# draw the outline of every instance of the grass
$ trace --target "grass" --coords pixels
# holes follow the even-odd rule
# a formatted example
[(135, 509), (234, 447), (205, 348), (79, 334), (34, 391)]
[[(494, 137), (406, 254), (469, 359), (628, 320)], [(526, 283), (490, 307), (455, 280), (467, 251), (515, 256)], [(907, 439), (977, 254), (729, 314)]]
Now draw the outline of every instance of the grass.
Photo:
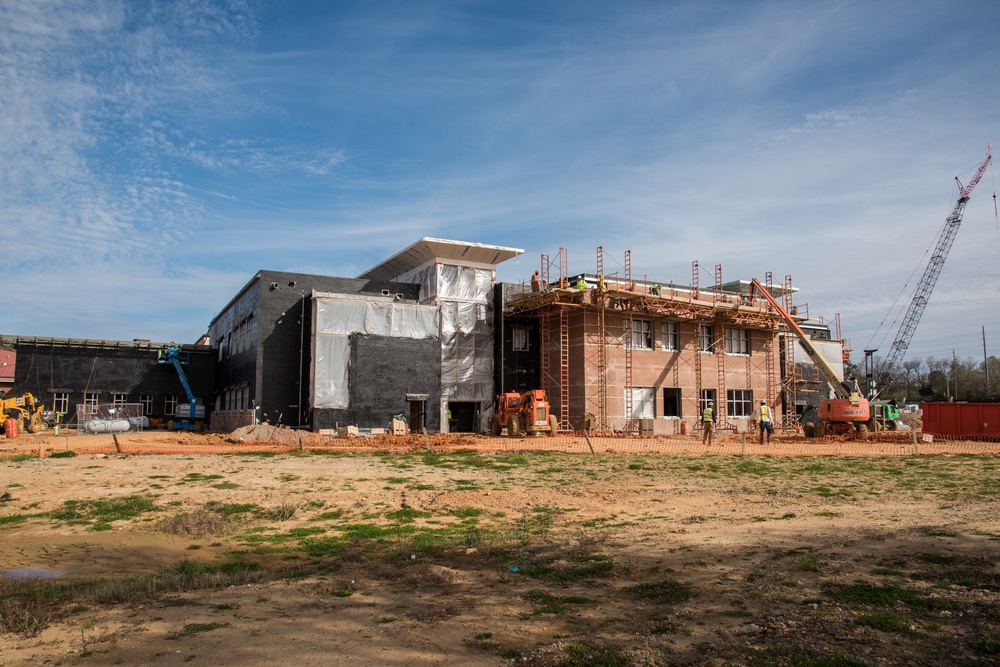
[(66, 584), (55, 580), (17, 579), (0, 576), (0, 631), (28, 637), (34, 636), (51, 623), (90, 605), (136, 604), (155, 599), (172, 592), (222, 588), (256, 582), (271, 577), (259, 563), (238, 560), (219, 564), (210, 564), (184, 559), (154, 575), (129, 575), (112, 578), (95, 578)]
[(83, 501), (76, 501), (72, 500), (64, 501), (62, 508), (49, 513), (49, 517), (56, 520), (83, 523), (93, 523), (92, 530), (105, 530), (113, 522), (133, 519), (145, 513), (158, 510), (151, 497), (136, 495), (129, 496)]
[(594, 602), (587, 598), (580, 596), (557, 596), (546, 591), (532, 591), (524, 594), (522, 597), (536, 606), (530, 613), (532, 615), (555, 614), (563, 614), (567, 613), (568, 609), (565, 605), (580, 605)]
[(625, 591), (633, 598), (658, 604), (665, 604), (676, 605), (687, 601), (695, 597), (696, 593), (690, 585), (669, 578), (657, 581), (640, 584), (630, 587)]
[[(100, 530), (156, 512), (156, 529), (190, 537), (188, 554), (229, 558), (225, 565), (187, 559), (152, 576), (82, 581), (72, 585), (38, 581), (0, 594), (3, 631), (28, 635), (77, 609), (109, 604), (140, 604), (171, 592), (284, 579), (290, 582), (316, 575), (331, 598), (350, 598), (349, 606), (395, 595), (394, 606), (377, 607), (369, 623), (380, 626), (418, 617), (415, 606), (456, 594), (458, 586), (420, 578), (436, 572), (456, 572), (460, 582), (485, 582), (491, 594), (516, 599), (533, 626), (531, 639), (487, 625), (474, 629), (478, 650), (530, 659), (537, 647), (546, 645), (553, 665), (670, 664), (670, 660), (635, 656), (638, 635), (669, 634), (673, 646), (691, 634), (703, 653), (686, 656), (687, 664), (807, 665), (813, 667), (856, 667), (867, 663), (845, 652), (822, 652), (793, 631), (774, 633), (770, 618), (833, 630), (833, 644), (849, 647), (848, 637), (879, 632), (917, 656), (944, 637), (957, 638), (962, 650), (986, 664), (1000, 652), (1000, 605), (983, 601), (1000, 587), (993, 563), (972, 559), (951, 542), (924, 539), (955, 536), (949, 522), (920, 531), (921, 546), (908, 551), (878, 550), (882, 556), (861, 552), (851, 561), (818, 542), (792, 549), (764, 544), (731, 560), (709, 537), (700, 544), (700, 522), (723, 528), (729, 516), (706, 508), (698, 521), (686, 520), (659, 484), (731, 493), (750, 502), (763, 501), (766, 523), (748, 528), (795, 531), (811, 517), (826, 528), (845, 516), (857, 518), (855, 504), (867, 502), (866, 494), (920, 493), (922, 500), (945, 507), (963, 500), (994, 502), (997, 494), (977, 477), (990, 463), (986, 458), (944, 458), (910, 464), (898, 459), (795, 459), (722, 457), (594, 456), (423, 452), (370, 458), (365, 472), (377, 495), (360, 499), (361, 477), (339, 479), (332, 459), (326, 485), (304, 474), (300, 480), (276, 478), (290, 486), (269, 497), (271, 503), (307, 484), (315, 484), (297, 502), (266, 506), (224, 501), (242, 499), (221, 476), (187, 475), (182, 482), (217, 500), (195, 506), (167, 495), (72, 501), (46, 516)], [(573, 491), (595, 483), (607, 488), (631, 486), (665, 504), (638, 516), (619, 496), (601, 512), (585, 505)], [(497, 489), (541, 489), (529, 504), (507, 505)], [(0, 524), (17, 525), (33, 516), (10, 497)], [(662, 529), (663, 543), (626, 542), (620, 528), (637, 525), (645, 538)], [(462, 496), (461, 506), (447, 497), (457, 490), (483, 491), (482, 497)], [(979, 589), (977, 601), (958, 602), (964, 589)], [(361, 586), (347, 585), (356, 569), (376, 580), (357, 579)], [(206, 630), (178, 629), (178, 637), (220, 629), (221, 624)], [(399, 507), (402, 488), (417, 507)], [(219, 535), (211, 551), (193, 549)], [(947, 477), (969, 481), (959, 486), (944, 486)], [(844, 577), (866, 576), (870, 580), (845, 583)], [(391, 466), (407, 470), (398, 476), (385, 473)], [(453, 598), (449, 609), (469, 610)], [(989, 536), (963, 527), (963, 535)], [(904, 542), (914, 531), (889, 538)], [(236, 611), (222, 605), (204, 610)], [(615, 633), (632, 639), (614, 643)], [(761, 632), (736, 630), (757, 625)], [(421, 485), (427, 493), (409, 494)]]

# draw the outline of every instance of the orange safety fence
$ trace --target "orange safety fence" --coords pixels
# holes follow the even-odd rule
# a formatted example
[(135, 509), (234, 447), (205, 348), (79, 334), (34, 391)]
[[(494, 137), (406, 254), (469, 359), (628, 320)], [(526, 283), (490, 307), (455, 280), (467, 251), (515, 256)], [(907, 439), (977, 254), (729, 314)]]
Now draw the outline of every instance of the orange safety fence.
[[(187, 438), (175, 442), (147, 441), (121, 433), (114, 439), (109, 436), (59, 438), (21, 452), (30, 453), (42, 449), (42, 456), (63, 450), (71, 450), (80, 455), (197, 455), (244, 454), (392, 452), (405, 453), (431, 451), (446, 452), (469, 450), (488, 452), (549, 452), (610, 455), (619, 454), (661, 454), (681, 456), (727, 455), (764, 456), (901, 456), (930, 455), (1000, 455), (1000, 442), (932, 439), (929, 443), (917, 432), (880, 433), (854, 438), (839, 436), (820, 438), (806, 438), (800, 435), (775, 435), (771, 443), (760, 444), (755, 434), (716, 434), (711, 445), (703, 443), (700, 435), (640, 436), (607, 436), (580, 432), (563, 434), (554, 437), (540, 436), (512, 438), (466, 434), (418, 435), (331, 436), (283, 429), (274, 435), (279, 437), (235, 442), (227, 441), (224, 435), (215, 434), (211, 439)], [(10, 454), (0, 451), (0, 458)]]

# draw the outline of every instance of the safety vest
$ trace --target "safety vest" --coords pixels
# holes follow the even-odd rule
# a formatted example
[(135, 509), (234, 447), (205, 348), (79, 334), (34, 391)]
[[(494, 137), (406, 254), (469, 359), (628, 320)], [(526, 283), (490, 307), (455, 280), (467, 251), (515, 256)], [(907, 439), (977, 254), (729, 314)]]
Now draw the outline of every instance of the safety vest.
[(585, 280), (584, 279), (580, 279), (577, 283), (577, 289), (580, 291), (585, 291), (587, 288), (587, 284)]
[(771, 421), (769, 414), (769, 409), (765, 404), (760, 407), (760, 415), (761, 421)]
[(703, 417), (702, 421), (705, 423), (714, 423), (714, 413), (713, 408), (705, 408), (703, 412)]

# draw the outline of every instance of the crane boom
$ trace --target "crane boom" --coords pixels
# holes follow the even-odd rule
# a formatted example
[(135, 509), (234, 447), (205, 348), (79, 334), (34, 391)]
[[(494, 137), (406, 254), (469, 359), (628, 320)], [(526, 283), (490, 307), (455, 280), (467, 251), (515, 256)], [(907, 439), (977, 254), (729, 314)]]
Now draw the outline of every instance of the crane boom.
[(959, 196), (952, 212), (947, 219), (931, 258), (917, 286), (900, 328), (880, 371), (876, 376), (871, 393), (873, 399), (887, 382), (890, 374), (898, 365), (904, 356), (930, 297), (961, 224), (967, 202), (991, 161), (991, 156), (988, 152), (986, 158), (979, 167), (967, 186), (963, 186), (958, 177), (955, 178), (959, 192)]
[(851, 398), (856, 391), (837, 374), (832, 365), (821, 352), (816, 349), (809, 337), (801, 328), (793, 317), (781, 306), (777, 300), (755, 277), (752, 281), (752, 288), (757, 290), (766, 299), (782, 318), (785, 323), (797, 337), (801, 346), (812, 360), (839, 398)]

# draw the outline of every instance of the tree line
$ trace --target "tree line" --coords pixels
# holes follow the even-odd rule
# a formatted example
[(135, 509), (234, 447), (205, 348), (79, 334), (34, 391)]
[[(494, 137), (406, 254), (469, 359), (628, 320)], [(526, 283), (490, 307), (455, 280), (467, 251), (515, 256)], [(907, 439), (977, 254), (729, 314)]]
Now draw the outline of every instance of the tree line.
[[(929, 357), (904, 360), (898, 369), (890, 375), (887, 385), (879, 391), (879, 399), (896, 399), (900, 404), (924, 401), (967, 401), (974, 402), (1000, 400), (1000, 359), (990, 355), (985, 362), (971, 358), (945, 358)], [(871, 384), (863, 369), (848, 361), (845, 365), (845, 376), (850, 380), (857, 380), (859, 386), (864, 390)]]

